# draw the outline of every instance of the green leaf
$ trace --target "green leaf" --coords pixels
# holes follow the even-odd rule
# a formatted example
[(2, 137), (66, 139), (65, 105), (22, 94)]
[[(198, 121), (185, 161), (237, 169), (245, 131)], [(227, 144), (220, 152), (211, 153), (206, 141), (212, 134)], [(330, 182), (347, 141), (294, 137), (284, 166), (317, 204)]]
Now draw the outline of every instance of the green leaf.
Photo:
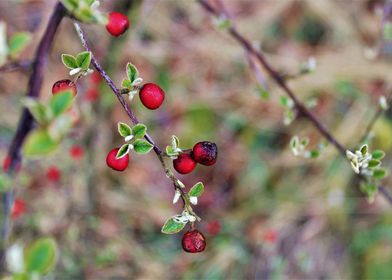
[(71, 91), (67, 90), (66, 91), (60, 92), (52, 96), (50, 100), (48, 105), (51, 110), (52, 110), (54, 117), (58, 116), (66, 111), (71, 107), (73, 100), (73, 94)]
[(26, 47), (31, 40), (32, 37), (30, 33), (26, 32), (20, 32), (16, 33), (10, 38), (9, 43), (8, 50), (9, 48), (9, 54), (13, 57), (15, 57), (17, 55), (26, 48)]
[(55, 243), (54, 239), (50, 238), (41, 238), (36, 241), (25, 250), (25, 271), (32, 273), (37, 273), (40, 275), (44, 275), (48, 273), (54, 266), (56, 261), (57, 249), (56, 243)]
[(78, 7), (79, 1), (80, 0), (62, 0), (62, 2), (67, 9), (72, 12), (74, 10)]
[(373, 176), (374, 178), (379, 180), (385, 177), (387, 174), (386, 170), (382, 168), (378, 168), (380, 169), (375, 169), (373, 172)]
[(376, 150), (372, 152), (372, 159), (382, 160), (380, 159), (384, 158), (385, 154), (385, 152), (381, 150)]
[(132, 88), (132, 82), (130, 80), (126, 79), (125, 78), (122, 82), (122, 87), (128, 89)]
[(25, 142), (23, 148), (23, 153), (26, 157), (30, 157), (43, 155), (48, 154), (52, 152), (57, 148), (58, 144), (51, 138), (46, 130), (37, 130), (30, 133)]
[(59, 141), (61, 139), (69, 132), (73, 125), (73, 117), (69, 114), (63, 114), (58, 116), (50, 123), (50, 124), (48, 128), (48, 133), (51, 138), (55, 141)]
[(172, 146), (167, 146), (166, 149), (166, 154), (169, 156), (178, 156), (179, 154), (179, 152), (174, 151)]
[(369, 161), (368, 164), (369, 168), (373, 168), (377, 167), (381, 165), (381, 161), (373, 159)]
[(169, 234), (174, 234), (179, 232), (184, 228), (186, 224), (184, 223), (178, 222), (174, 220), (174, 217), (171, 217), (166, 221), (161, 230), (162, 233)]
[(308, 153), (310, 153), (310, 158), (315, 158), (319, 157), (320, 153), (319, 150), (312, 150)]
[(149, 152), (153, 149), (153, 145), (146, 141), (147, 140), (138, 139), (133, 143), (135, 152), (141, 154), (145, 154)]
[(126, 137), (132, 135), (132, 131), (131, 127), (130, 127), (126, 124), (122, 122), (118, 122), (118, 131), (121, 136), (125, 138)]
[(280, 96), (279, 100), (281, 105), (285, 107), (289, 106), (288, 105), (288, 98), (285, 96)]
[(79, 53), (76, 58), (77, 63), (78, 67), (82, 68), (84, 70), (88, 70), (91, 62), (91, 52), (87, 51), (85, 51), (80, 53)]
[(259, 85), (257, 86), (257, 90), (259, 94), (259, 96), (263, 99), (268, 100), (270, 98), (270, 94), (269, 91), (266, 90), (263, 86)]
[(360, 149), (360, 153), (361, 151), (362, 155), (366, 155), (368, 152), (368, 145), (364, 144), (366, 145), (363, 145)]
[(78, 65), (75, 57), (69, 54), (62, 54), (61, 56), (62, 62), (67, 68), (72, 69), (78, 68)]
[(126, 72), (127, 72), (127, 76), (129, 80), (131, 83), (135, 81), (138, 78), (139, 74), (139, 73), (136, 67), (131, 63), (127, 63)]
[(133, 128), (133, 131), (135, 138), (143, 138), (145, 136), (147, 129), (146, 125), (139, 123), (140, 124), (136, 124)]
[(24, 106), (27, 108), (34, 118), (40, 125), (44, 125), (47, 124), (48, 120), (47, 116), (48, 116), (46, 107), (43, 104), (36, 100), (32, 98), (26, 98), (23, 102)]
[(125, 144), (121, 146), (116, 156), (116, 159), (119, 159), (127, 155), (129, 151), (130, 147), (130, 145), (129, 144)]
[(188, 193), (189, 196), (196, 197), (200, 197), (204, 191), (204, 186), (202, 182), (199, 182), (197, 183), (192, 187)]

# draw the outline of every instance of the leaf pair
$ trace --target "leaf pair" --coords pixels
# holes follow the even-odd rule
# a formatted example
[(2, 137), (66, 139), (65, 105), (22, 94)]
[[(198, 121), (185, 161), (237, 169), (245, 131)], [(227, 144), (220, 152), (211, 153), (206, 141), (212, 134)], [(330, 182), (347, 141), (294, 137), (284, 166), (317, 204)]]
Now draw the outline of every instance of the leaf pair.
[(93, 0), (63, 0), (61, 1), (68, 11), (77, 19), (82, 22), (87, 23), (96, 23), (105, 24), (106, 19), (105, 18), (102, 14), (102, 13), (95, 8), (99, 6), (99, 1)]
[(152, 150), (154, 146), (146, 140), (142, 139), (146, 135), (147, 127), (143, 124), (137, 124), (132, 128), (125, 123), (119, 122), (118, 125), (118, 130), (119, 134), (123, 137), (126, 142), (130, 141), (130, 143), (127, 143), (121, 146), (116, 156), (117, 159), (124, 157), (125, 155), (129, 153), (131, 149), (134, 149), (136, 153), (142, 154), (146, 154)]
[(72, 70), (76, 69), (80, 69), (84, 71), (88, 70), (90, 65), (92, 56), (91, 52), (87, 51), (86, 51), (79, 53), (75, 58), (73, 55), (67, 54), (62, 54), (61, 58), (64, 65), (68, 68)]

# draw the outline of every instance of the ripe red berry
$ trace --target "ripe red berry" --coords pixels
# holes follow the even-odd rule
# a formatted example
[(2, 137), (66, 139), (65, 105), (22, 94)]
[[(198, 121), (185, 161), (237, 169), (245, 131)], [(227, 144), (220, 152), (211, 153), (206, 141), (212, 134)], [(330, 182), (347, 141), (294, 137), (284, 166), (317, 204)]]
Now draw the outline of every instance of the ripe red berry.
[[(4, 158), (3, 163), (3, 170), (4, 172), (8, 172), (11, 165), (11, 157), (8, 155)], [(21, 167), (21, 165), (19, 161), (14, 169), (16, 172), (20, 171)]]
[(47, 171), (46, 175), (48, 180), (53, 182), (55, 183), (59, 181), (61, 176), (61, 171), (55, 166), (50, 166)]
[(146, 83), (141, 89), (139, 95), (141, 101), (143, 105), (149, 109), (154, 110), (160, 107), (163, 102), (165, 97), (165, 93), (164, 92), (158, 85), (151, 83)]
[(219, 233), (221, 229), (221, 225), (219, 221), (218, 220), (214, 220), (209, 222), (206, 224), (206, 231), (211, 235), (215, 235), (219, 234)]
[(83, 147), (82, 147), (78, 145), (74, 145), (70, 148), (69, 152), (71, 157), (75, 159), (79, 159), (83, 157), (84, 153), (84, 151)]
[(173, 166), (176, 171), (181, 174), (187, 174), (193, 171), (197, 164), (189, 153), (182, 153), (174, 160), (173, 161)]
[(15, 199), (15, 200), (12, 206), (11, 213), (11, 218), (14, 219), (18, 218), (19, 217), (24, 213), (25, 213), (26, 209), (26, 203), (21, 199)]
[(90, 77), (90, 79), (92, 83), (97, 85), (98, 84), (102, 81), (102, 77), (99, 72), (96, 72), (96, 71), (92, 73)]
[(125, 32), (129, 27), (129, 21), (126, 15), (116, 12), (110, 12), (108, 16), (108, 23), (106, 24), (106, 28), (108, 32), (112, 35), (116, 37), (119, 36)]
[(99, 93), (98, 89), (95, 88), (91, 88), (87, 90), (85, 94), (85, 99), (90, 102), (94, 102), (94, 101), (98, 100), (99, 96), (100, 96)]
[(214, 143), (208, 141), (204, 141), (198, 143), (194, 145), (193, 150), (193, 157), (196, 162), (207, 166), (215, 164), (217, 159), (218, 152), (217, 145)]
[(184, 251), (191, 253), (198, 253), (204, 251), (206, 246), (206, 242), (205, 238), (202, 233), (197, 230), (193, 230), (185, 233), (182, 239), (182, 247)]
[(128, 154), (123, 157), (119, 159), (116, 159), (116, 156), (118, 152), (119, 148), (115, 148), (109, 152), (106, 158), (106, 162), (109, 167), (117, 171), (123, 171), (127, 168), (129, 161), (129, 154)]
[(276, 230), (272, 229), (268, 229), (264, 234), (263, 237), (264, 241), (271, 244), (275, 244), (277, 242), (278, 238), (278, 234)]
[(68, 79), (63, 79), (65, 80), (60, 80), (54, 83), (52, 89), (52, 94), (54, 95), (58, 93), (63, 91), (70, 90), (73, 94), (73, 96), (76, 96), (77, 92), (77, 88), (75, 83)]

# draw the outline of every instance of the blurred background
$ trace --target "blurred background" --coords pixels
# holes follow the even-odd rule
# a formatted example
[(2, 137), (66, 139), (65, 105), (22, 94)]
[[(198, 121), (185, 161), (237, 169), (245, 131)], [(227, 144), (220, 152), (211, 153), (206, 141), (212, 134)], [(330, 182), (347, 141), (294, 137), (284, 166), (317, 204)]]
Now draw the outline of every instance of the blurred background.
[[(21, 170), (13, 183), (17, 197), (24, 210), (13, 215), (13, 230), (10, 243), (26, 244), (39, 236), (50, 235), (56, 239), (60, 254), (55, 271), (50, 274), (56, 279), (392, 279), (392, 208), (380, 194), (371, 204), (360, 190), (349, 163), (330, 145), (315, 159), (294, 156), (289, 147), (291, 136), (309, 137), (311, 149), (324, 140), (306, 119), (299, 118), (289, 125), (284, 124), (285, 109), (280, 102), (283, 93), (226, 32), (218, 29), (211, 18), (196, 1), (178, 0), (123, 0), (101, 2), (101, 10), (127, 13), (132, 24), (126, 35), (114, 40), (102, 26), (85, 26), (88, 39), (96, 56), (119, 86), (125, 75), (126, 62), (131, 62), (137, 66), (145, 82), (155, 82), (167, 91), (164, 105), (157, 111), (147, 111), (136, 96), (131, 106), (138, 118), (149, 127), (149, 131), (160, 147), (169, 146), (172, 133), (181, 139), (181, 147), (190, 148), (198, 141), (209, 140), (218, 143), (219, 155), (217, 164), (209, 168), (200, 166), (188, 176), (178, 175), (188, 187), (201, 180), (207, 188), (194, 210), (204, 219), (197, 227), (207, 237), (207, 250), (200, 254), (186, 254), (181, 247), (181, 234), (165, 235), (159, 232), (166, 219), (180, 211), (180, 205), (172, 206), (173, 189), (153, 152), (144, 156), (133, 154), (129, 168), (121, 174), (108, 169), (105, 162), (107, 151), (123, 143), (116, 130), (117, 121), (129, 122), (123, 110), (106, 84), (97, 82), (95, 74), (78, 82), (79, 91), (75, 106), (79, 117), (77, 124), (56, 153), (42, 159), (23, 161)], [(378, 108), (378, 98), (390, 91), (392, 43), (383, 39), (381, 26), (384, 1), (370, 0), (345, 1), (247, 0), (225, 0), (227, 10), (240, 31), (262, 50), (275, 68), (289, 76), (296, 76), (288, 82), (302, 101), (313, 103), (312, 109), (339, 141), (352, 150), (359, 147), (364, 129)], [(50, 14), (56, 2), (51, 0), (1, 0), (0, 5), (0, 20), (7, 23), (7, 36), (19, 31), (27, 31), (33, 34), (29, 47), (21, 54), (20, 59), (31, 60)], [(4, 158), (15, 131), (22, 107), (21, 99), (25, 94), (30, 71), (0, 73), (0, 157)], [(61, 62), (61, 53), (75, 54), (83, 50), (70, 20), (65, 18), (56, 37), (45, 74), (41, 95), (43, 100), (50, 98), (53, 81), (68, 78), (68, 72)], [(392, 115), (388, 112), (375, 123), (370, 149), (383, 149), (387, 154), (382, 166), (391, 169)], [(306, 75), (296, 75), (309, 58), (317, 60), (316, 70)], [(392, 182), (387, 177), (383, 184), (391, 190)]]

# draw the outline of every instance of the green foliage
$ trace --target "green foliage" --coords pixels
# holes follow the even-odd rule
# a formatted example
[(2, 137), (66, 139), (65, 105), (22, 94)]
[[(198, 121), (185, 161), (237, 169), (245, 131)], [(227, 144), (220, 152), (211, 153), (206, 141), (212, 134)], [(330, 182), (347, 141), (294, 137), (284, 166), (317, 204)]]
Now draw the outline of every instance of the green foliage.
[(145, 136), (147, 129), (147, 127), (143, 124), (140, 123), (136, 125), (133, 128), (133, 134), (136, 139), (141, 138), (143, 138)]
[(56, 150), (58, 146), (58, 143), (51, 138), (48, 132), (44, 129), (39, 129), (30, 133), (27, 138), (24, 144), (23, 149), (23, 154), (27, 157), (32, 157), (44, 155), (48, 154)]
[(131, 144), (125, 144), (121, 146), (116, 156), (116, 159), (119, 159), (123, 157), (128, 154), (129, 151), (131, 146), (129, 145)]
[(179, 222), (174, 219), (174, 217), (171, 217), (166, 221), (161, 230), (162, 233), (169, 234), (174, 234), (179, 232), (185, 227), (186, 223)]
[(145, 140), (140, 139), (136, 139), (134, 143), (133, 142), (135, 152), (140, 154), (144, 154), (148, 153), (153, 149), (153, 145), (151, 144)]
[(188, 193), (189, 196), (196, 197), (200, 197), (204, 191), (204, 184), (201, 182), (196, 183), (193, 187), (192, 187)]
[(77, 19), (82, 22), (87, 23), (99, 23), (103, 25), (106, 24), (107, 19), (103, 16), (101, 12), (95, 8), (99, 5), (95, 5), (96, 1), (92, 0), (62, 0), (62, 2), (69, 12)]
[(37, 240), (32, 244), (26, 248), (24, 255), (25, 267), (26, 272), (31, 273), (37, 273), (40, 275), (45, 275), (54, 267), (56, 260), (57, 253), (57, 249), (55, 241), (51, 238), (42, 238)]
[(127, 124), (120, 122), (118, 124), (118, 131), (121, 136), (125, 138), (126, 137), (132, 135), (132, 131), (131, 126), (130, 128)]
[(61, 57), (62, 62), (67, 68), (71, 69), (70, 74), (70, 75), (82, 73), (82, 74), (87, 73), (88, 73), (91, 62), (92, 56), (91, 52), (87, 51), (84, 51), (77, 54), (76, 57), (72, 55), (68, 54), (62, 54)]
[(10, 38), (9, 43), (8, 50), (9, 48), (9, 54), (11, 57), (15, 57), (25, 49), (30, 42), (32, 37), (30, 33), (26, 32), (20, 32), (16, 33)]

